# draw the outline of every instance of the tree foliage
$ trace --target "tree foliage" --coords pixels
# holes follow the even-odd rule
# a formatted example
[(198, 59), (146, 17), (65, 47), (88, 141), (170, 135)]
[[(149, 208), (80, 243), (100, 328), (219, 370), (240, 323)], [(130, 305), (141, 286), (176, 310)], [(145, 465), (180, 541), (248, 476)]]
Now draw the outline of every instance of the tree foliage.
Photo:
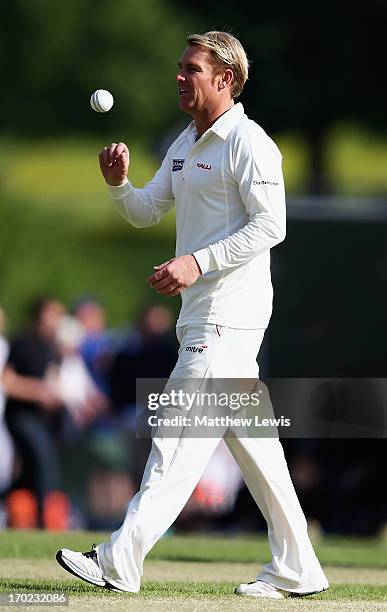
[[(0, 4), (0, 59), (3, 131), (28, 135), (105, 133), (114, 138), (140, 136), (144, 141), (154, 140), (174, 124), (178, 116), (174, 83), (177, 60), (182, 50), (187, 32), (223, 29), (231, 31), (242, 40), (252, 61), (252, 73), (242, 98), (249, 114), (271, 133), (287, 130), (302, 133), (309, 147), (313, 191), (324, 191), (325, 139), (331, 127), (341, 121), (356, 121), (379, 130), (386, 131), (387, 83), (384, 76), (385, 68), (384, 32), (387, 21), (387, 0), (369, 0), (365, 4), (331, 0), (312, 4), (304, 0), (294, 3), (283, 0), (273, 3), (248, 3), (225, 0), (220, 5), (210, 0), (199, 5), (195, 0), (185, 0), (184, 5), (178, 0), (116, 0), (113, 4), (102, 0), (67, 0), (61, 3), (50, 0), (3, 0)], [(103, 116), (90, 111), (89, 96), (97, 88), (111, 89), (116, 101), (112, 111)]]
[[(258, 3), (236, 2), (232, 0), (223, 0), (221, 10), (214, 21), (214, 7), (211, 1), (202, 4), (200, 16), (202, 29), (226, 29), (239, 38), (245, 47), (252, 62), (251, 78), (245, 89), (243, 100), (249, 114), (271, 133), (288, 130), (303, 134), (309, 147), (312, 170), (311, 191), (324, 190), (324, 145), (329, 129), (339, 121), (356, 121), (374, 129), (386, 131), (387, 83), (385, 76), (385, 31), (387, 20), (387, 2), (383, 0), (369, 0), (365, 3), (331, 0), (314, 3), (305, 0)], [(185, 0), (189, 10), (196, 12), (197, 3), (193, 0)]]
[[(26, 135), (91, 132), (128, 133), (146, 138), (148, 134), (157, 135), (177, 114), (174, 81), (178, 56), (184, 46), (185, 36), (188, 29), (173, 7), (157, 0), (116, 0), (113, 4), (102, 0), (67, 0), (63, 2), (48, 0), (3, 0), (0, 7), (0, 67), (3, 93), (2, 100), (2, 114), (3, 130)], [(115, 97), (115, 105), (110, 113), (102, 117), (91, 111), (89, 104), (90, 93), (99, 88), (109, 89)]]

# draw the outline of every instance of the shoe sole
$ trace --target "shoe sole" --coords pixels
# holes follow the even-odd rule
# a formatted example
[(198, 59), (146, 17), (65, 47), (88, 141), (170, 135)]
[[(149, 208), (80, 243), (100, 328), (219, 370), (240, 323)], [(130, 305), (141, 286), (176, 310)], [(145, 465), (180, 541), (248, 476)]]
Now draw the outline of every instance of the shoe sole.
[(68, 572), (84, 581), (99, 587), (102, 588), (110, 588), (106, 581), (102, 581), (99, 583), (92, 580), (74, 571), (64, 560), (62, 556), (62, 550), (59, 550), (56, 555), (56, 560), (59, 564), (64, 569)]
[(240, 593), (238, 590), (238, 586), (234, 590), (234, 594), (241, 596), (245, 596), (258, 598), (277, 599), (298, 598), (310, 596), (322, 593), (322, 592), (327, 591), (329, 587), (321, 590), (307, 593), (297, 593), (286, 591), (287, 595), (282, 595), (282, 597), (271, 597), (270, 595), (247, 593)]
[(289, 597), (296, 598), (309, 596), (319, 594), (328, 590), (329, 588), (328, 586), (327, 588), (319, 590), (320, 591), (315, 591), (307, 593), (297, 593), (289, 592)]
[(235, 588), (234, 593), (235, 594), (241, 597), (247, 597), (259, 599), (263, 599), (280, 600), (287, 599), (287, 596), (283, 595), (279, 592), (278, 595), (261, 594), (255, 593), (257, 594), (251, 593), (244, 593), (238, 592), (237, 588)]

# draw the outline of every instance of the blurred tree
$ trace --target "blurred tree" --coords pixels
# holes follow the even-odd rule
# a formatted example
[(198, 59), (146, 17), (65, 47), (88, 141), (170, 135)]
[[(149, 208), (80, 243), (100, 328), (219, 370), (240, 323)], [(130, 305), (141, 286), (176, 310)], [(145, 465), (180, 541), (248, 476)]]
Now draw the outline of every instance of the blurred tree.
[[(320, 193), (329, 190), (326, 177), (326, 142), (330, 128), (340, 120), (355, 120), (385, 132), (387, 127), (386, 114), (387, 85), (384, 76), (384, 32), (387, 15), (387, 0), (370, 0), (365, 4), (328, 0), (312, 5), (305, 0), (293, 3), (280, 0), (276, 3), (253, 4), (223, 0), (221, 7), (210, 0), (198, 6), (196, 0), (186, 0), (183, 12), (179, 0), (117, 0), (113, 5), (102, 0), (68, 0), (58, 3), (48, 0), (3, 0), (0, 4), (0, 76), (3, 90), (1, 119), (3, 132), (34, 135), (98, 133), (109, 134), (109, 138), (138, 137), (148, 141), (160, 135), (176, 121), (178, 116), (174, 82), (176, 63), (188, 31), (215, 29), (230, 29), (242, 40), (253, 63), (252, 76), (242, 97), (248, 112), (271, 133), (290, 130), (302, 133), (308, 146), (310, 166), (309, 192)], [(112, 110), (104, 116), (91, 112), (88, 96), (97, 88), (111, 89), (116, 101)]]
[[(247, 112), (271, 133), (286, 130), (293, 130), (303, 134), (308, 146), (310, 165), (310, 181), (308, 188), (311, 193), (321, 193), (328, 190), (325, 167), (326, 143), (329, 129), (340, 120), (354, 120), (386, 132), (387, 84), (385, 77), (385, 29), (387, 21), (387, 2), (383, 0), (369, 0), (365, 3), (331, 0), (315, 3), (303, 0), (294, 3), (282, 0), (272, 3), (252, 3), (223, 0), (220, 10), (218, 4), (214, 19), (215, 3), (210, 0), (200, 5), (201, 30), (226, 29), (240, 38), (252, 61), (251, 81), (247, 84), (243, 99)], [(196, 0), (186, 0), (186, 4), (195, 14), (198, 9)], [(181, 4), (174, 0), (177, 7)]]
[[(176, 10), (166, 2), (155, 0), (116, 0), (113, 4), (102, 0), (67, 0), (63, 2), (48, 0), (3, 0), (0, 4), (0, 71), (3, 94), (1, 119), (3, 132), (42, 136), (61, 133), (107, 132), (116, 138), (123, 134), (138, 136), (146, 140), (158, 134), (178, 116), (176, 91), (174, 87), (177, 59), (183, 47), (187, 29)], [(97, 88), (109, 89), (115, 97), (115, 104), (111, 112), (103, 116), (93, 112), (89, 105), (90, 94)]]

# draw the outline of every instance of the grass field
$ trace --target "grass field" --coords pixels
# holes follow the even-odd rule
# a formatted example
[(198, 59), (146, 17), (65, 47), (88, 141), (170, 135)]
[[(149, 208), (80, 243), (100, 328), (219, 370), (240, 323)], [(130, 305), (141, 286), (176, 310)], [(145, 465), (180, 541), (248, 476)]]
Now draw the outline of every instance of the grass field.
[[(327, 592), (312, 597), (273, 601), (239, 597), (232, 593), (236, 584), (252, 580), (260, 566), (270, 559), (266, 539), (261, 536), (230, 537), (198, 536), (175, 536), (162, 539), (151, 552), (145, 563), (143, 586), (140, 594), (118, 594), (102, 590), (71, 577), (54, 560), (58, 547), (68, 547), (86, 551), (94, 540), (98, 544), (107, 534), (80, 532), (54, 533), (9, 531), (0, 533), (0, 593), (19, 592), (25, 593), (62, 592), (70, 597), (70, 607), (74, 609), (155, 610), (167, 611), (176, 610), (275, 610), (354, 610), (358, 611), (387, 610), (387, 562), (385, 545), (379, 540), (324, 538), (315, 546), (331, 585)], [(57, 606), (56, 610), (69, 608)]]

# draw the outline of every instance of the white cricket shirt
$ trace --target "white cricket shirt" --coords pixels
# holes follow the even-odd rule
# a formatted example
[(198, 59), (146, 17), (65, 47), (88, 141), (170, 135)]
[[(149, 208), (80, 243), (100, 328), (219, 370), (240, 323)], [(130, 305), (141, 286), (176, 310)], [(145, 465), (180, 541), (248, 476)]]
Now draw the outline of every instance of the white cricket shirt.
[(260, 126), (246, 116), (242, 104), (238, 103), (225, 113), (196, 141), (197, 133), (194, 121), (185, 129), (170, 147), (160, 168), (151, 181), (142, 189), (134, 188), (129, 181), (120, 186), (108, 186), (111, 195), (125, 219), (136, 227), (145, 227), (157, 223), (172, 206), (176, 205), (176, 256), (193, 253), (203, 273), (196, 282), (181, 293), (182, 305), (177, 325), (212, 323), (237, 328), (266, 328), (272, 312), (272, 287), (270, 269), (270, 249), (285, 238), (285, 194), (281, 165), (282, 157), (277, 147)]

